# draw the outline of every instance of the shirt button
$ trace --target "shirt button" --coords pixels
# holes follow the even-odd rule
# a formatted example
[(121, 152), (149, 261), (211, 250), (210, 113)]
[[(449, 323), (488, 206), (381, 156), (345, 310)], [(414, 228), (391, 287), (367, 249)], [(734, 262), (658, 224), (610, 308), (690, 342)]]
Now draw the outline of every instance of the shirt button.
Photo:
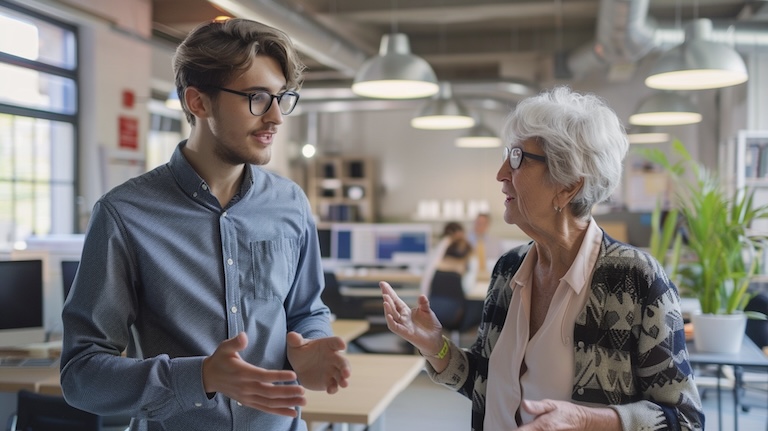
[(583, 388), (579, 388), (577, 391), (577, 392), (579, 395), (583, 395), (584, 391), (584, 389)]
[(242, 406), (242, 403), (238, 401), (237, 404), (238, 406)]
[(580, 341), (578, 343), (578, 347), (581, 349), (585, 348), (584, 347), (584, 342)]
[(233, 261), (230, 257), (227, 261), (228, 265), (233, 265)]
[(231, 312), (233, 313), (237, 313), (237, 308), (236, 306), (232, 306), (231, 308)]
[(203, 184), (201, 188), (204, 190), (208, 190), (208, 186), (205, 184)]
[(193, 192), (193, 197), (197, 197), (198, 195), (198, 193), (197, 192)]
[(227, 213), (225, 210), (222, 214), (222, 217), (227, 217)]
[(195, 405), (193, 406), (197, 407), (201, 407), (202, 405), (202, 403), (197, 402), (193, 404)]

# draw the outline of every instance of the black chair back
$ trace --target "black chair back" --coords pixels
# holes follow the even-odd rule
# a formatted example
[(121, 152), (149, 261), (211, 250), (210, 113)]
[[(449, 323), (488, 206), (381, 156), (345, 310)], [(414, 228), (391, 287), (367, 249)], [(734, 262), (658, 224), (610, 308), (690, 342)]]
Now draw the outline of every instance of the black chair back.
[[(758, 347), (762, 348), (768, 345), (768, 320), (747, 319), (746, 334)], [(745, 311), (756, 311), (768, 315), (768, 294), (764, 293), (759, 293), (751, 298), (745, 307)]]
[(463, 319), (466, 307), (466, 299), (462, 285), (462, 278), (460, 274), (454, 272), (436, 271), (432, 280), (429, 294), (430, 306), (445, 330), (453, 331), (462, 329)]
[(16, 430), (25, 431), (100, 431), (102, 427), (102, 420), (100, 416), (80, 410), (67, 404), (63, 397), (40, 394), (21, 389), (18, 394)]

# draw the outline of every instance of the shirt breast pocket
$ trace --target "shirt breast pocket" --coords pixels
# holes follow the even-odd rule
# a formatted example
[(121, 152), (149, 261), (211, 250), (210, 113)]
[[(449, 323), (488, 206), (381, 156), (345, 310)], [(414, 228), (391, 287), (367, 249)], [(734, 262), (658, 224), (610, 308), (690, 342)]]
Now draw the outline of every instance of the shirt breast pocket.
[(253, 293), (255, 299), (275, 300), (283, 302), (287, 296), (295, 277), (299, 247), (297, 239), (280, 238), (275, 240), (255, 241), (251, 243), (251, 253), (253, 272)]

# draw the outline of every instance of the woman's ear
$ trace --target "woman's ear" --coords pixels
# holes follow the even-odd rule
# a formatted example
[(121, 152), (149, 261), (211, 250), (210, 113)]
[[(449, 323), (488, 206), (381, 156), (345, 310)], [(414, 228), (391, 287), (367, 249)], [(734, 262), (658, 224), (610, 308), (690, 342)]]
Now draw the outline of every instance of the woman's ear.
[(555, 198), (555, 206), (561, 208), (565, 208), (572, 200), (579, 191), (580, 191), (584, 184), (584, 178), (579, 178), (576, 182), (564, 187), (560, 190)]

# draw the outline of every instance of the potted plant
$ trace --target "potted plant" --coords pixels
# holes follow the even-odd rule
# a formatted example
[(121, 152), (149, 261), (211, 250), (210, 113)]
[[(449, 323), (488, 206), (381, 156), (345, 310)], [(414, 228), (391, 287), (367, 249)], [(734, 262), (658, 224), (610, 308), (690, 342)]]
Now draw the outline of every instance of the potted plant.
[[(744, 334), (747, 317), (766, 318), (758, 313), (743, 311), (753, 294), (749, 290), (750, 279), (758, 272), (763, 237), (751, 235), (748, 229), (753, 220), (768, 216), (768, 205), (755, 206), (753, 193), (738, 189), (731, 197), (724, 191), (716, 174), (695, 161), (679, 140), (675, 140), (672, 145), (673, 152), (681, 158), (673, 164), (664, 152), (655, 148), (642, 151), (646, 158), (665, 167), (669, 172), (676, 187), (672, 207), (662, 227), (659, 221), (660, 207), (654, 213), (654, 234), (652, 252), (666, 267), (682, 292), (692, 292), (700, 302), (701, 313), (692, 316), (694, 331), (701, 336), (694, 336), (695, 347), (701, 351), (733, 353), (739, 351)], [(728, 328), (733, 332), (727, 335), (720, 335), (716, 332)], [(673, 243), (672, 253), (667, 252)]]

